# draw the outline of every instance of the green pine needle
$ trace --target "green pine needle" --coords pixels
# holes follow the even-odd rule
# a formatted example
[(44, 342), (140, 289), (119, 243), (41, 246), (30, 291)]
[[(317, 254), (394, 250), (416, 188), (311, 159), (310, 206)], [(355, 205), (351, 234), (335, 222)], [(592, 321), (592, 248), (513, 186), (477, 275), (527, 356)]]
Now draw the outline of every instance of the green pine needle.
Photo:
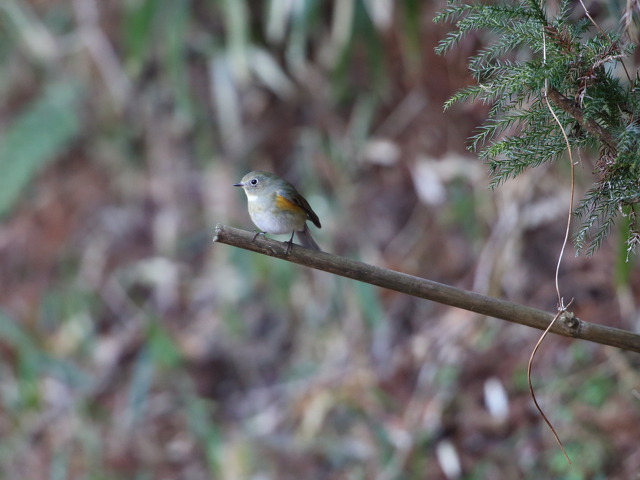
[[(559, 159), (567, 152), (564, 137), (543, 100), (544, 90), (548, 86), (561, 94), (567, 101), (562, 105), (555, 105), (554, 109), (566, 131), (571, 147), (597, 149), (600, 158), (597, 163), (598, 180), (581, 201), (576, 213), (583, 221), (575, 240), (576, 247), (591, 254), (601, 246), (623, 208), (640, 202), (640, 80), (618, 75), (620, 62), (635, 49), (636, 45), (623, 42), (619, 33), (599, 31), (587, 18), (576, 19), (572, 1), (562, 0), (556, 17), (548, 18), (537, 0), (504, 1), (489, 5), (453, 2), (435, 18), (436, 22), (455, 23), (455, 28), (440, 43), (436, 49), (437, 54), (445, 54), (470, 35), (483, 31), (491, 34), (488, 44), (469, 59), (469, 68), (477, 83), (460, 90), (445, 103), (445, 109), (458, 102), (467, 101), (482, 102), (491, 105), (487, 121), (472, 138), (470, 148), (479, 152), (479, 157), (489, 164), (494, 187), (528, 169)], [(635, 222), (625, 222), (630, 225), (627, 232), (630, 250), (640, 236)]]

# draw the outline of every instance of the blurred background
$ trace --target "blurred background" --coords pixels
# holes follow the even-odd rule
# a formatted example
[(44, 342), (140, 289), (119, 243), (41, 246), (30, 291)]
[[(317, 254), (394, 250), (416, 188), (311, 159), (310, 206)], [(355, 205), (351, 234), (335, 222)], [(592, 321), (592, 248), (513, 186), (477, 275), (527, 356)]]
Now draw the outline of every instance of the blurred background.
[[(491, 191), (487, 168), (466, 150), (467, 139), (484, 120), (488, 105), (463, 104), (443, 113), (442, 102), (471, 81), (465, 60), (491, 38), (469, 37), (449, 55), (437, 58), (433, 49), (451, 26), (432, 24), (433, 15), (446, 5), (440, 0), (2, 0), (0, 10), (0, 471), (7, 480), (50, 479), (512, 479), (517, 478), (630, 479), (640, 471), (640, 362), (638, 356), (581, 341), (548, 337), (532, 370), (539, 401), (554, 424), (574, 463), (569, 467), (531, 401), (526, 381), (527, 359), (541, 332), (376, 288), (211, 242), (217, 222), (251, 230), (244, 193), (231, 185), (256, 167), (276, 172), (299, 187), (321, 219), (324, 228), (311, 230), (323, 250), (551, 311), (556, 309), (554, 274), (568, 211), (570, 177), (567, 162), (543, 166)], [(639, 331), (640, 277), (635, 256), (628, 259), (623, 236), (615, 232), (593, 258), (578, 257), (570, 244), (559, 277), (562, 297), (583, 320)], [(590, 13), (604, 26), (618, 29), (628, 2), (589, 2)], [(593, 183), (591, 153), (581, 151), (577, 174), (577, 199)], [(627, 59), (627, 68), (636, 70), (637, 59)]]

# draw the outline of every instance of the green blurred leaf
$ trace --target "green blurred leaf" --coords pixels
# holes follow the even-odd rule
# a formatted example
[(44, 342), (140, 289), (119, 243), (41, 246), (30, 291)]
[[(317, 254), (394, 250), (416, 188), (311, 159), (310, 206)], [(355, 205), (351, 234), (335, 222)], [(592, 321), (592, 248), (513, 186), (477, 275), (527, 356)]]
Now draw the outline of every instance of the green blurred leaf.
[(149, 395), (155, 372), (155, 367), (152, 360), (152, 357), (148, 349), (143, 349), (138, 356), (134, 369), (128, 397), (128, 410), (132, 424), (142, 422), (149, 400)]
[(70, 83), (58, 83), (46, 88), (41, 97), (32, 102), (8, 128), (0, 138), (0, 216), (6, 215), (12, 208), (27, 185), (42, 167), (64, 151), (78, 134), (80, 127), (77, 110), (80, 98), (77, 85)]
[(248, 55), (250, 42), (250, 12), (245, 0), (222, 0), (221, 3), (224, 17), (226, 33), (226, 45), (228, 56), (233, 73), (240, 78), (244, 78), (248, 75), (249, 69)]
[(636, 264), (634, 257), (630, 255), (633, 251), (631, 250), (628, 241), (632, 236), (634, 225), (634, 209), (630, 206), (624, 206), (622, 209), (622, 220), (619, 225), (620, 234), (618, 238), (617, 253), (618, 253), (615, 264), (614, 276), (616, 285), (621, 287), (629, 284), (632, 273)]
[(188, 41), (190, 4), (187, 2), (172, 2), (166, 16), (168, 17), (166, 30), (165, 45), (166, 50), (165, 55), (172, 87), (175, 93), (177, 105), (183, 113), (183, 119), (187, 119), (191, 118), (195, 115), (194, 108), (194, 100), (191, 95), (191, 86), (189, 82), (189, 69), (186, 45)]
[(187, 423), (190, 431), (197, 439), (207, 458), (209, 470), (212, 475), (219, 473), (224, 462), (222, 456), (224, 450), (225, 440), (222, 432), (216, 424), (211, 420), (212, 416), (212, 405), (210, 401), (200, 398), (195, 395), (189, 395), (185, 397), (185, 411)]
[(365, 321), (369, 329), (374, 330), (383, 324), (383, 309), (379, 301), (378, 294), (376, 287), (366, 283), (357, 282), (353, 284), (355, 293)]
[(1, 310), (0, 311), (0, 341), (7, 343), (15, 347), (19, 352), (37, 352), (38, 349), (30, 335), (7, 313)]
[(151, 327), (148, 332), (148, 346), (149, 352), (152, 358), (159, 366), (169, 368), (177, 366), (181, 362), (182, 358), (181, 352), (170, 335), (162, 325), (157, 322), (153, 322)]
[(17, 321), (5, 312), (0, 311), (0, 345), (5, 344), (14, 348), (18, 355), (17, 369), (16, 374), (22, 384), (31, 384), (38, 375), (40, 370), (41, 358), (39, 347), (34, 339), (28, 331)]
[(132, 63), (135, 68), (140, 68), (146, 57), (152, 53), (150, 45), (155, 38), (152, 33), (157, 10), (163, 3), (159, 0), (147, 0), (142, 2), (134, 2), (126, 11), (123, 30), (125, 50), (128, 61)]
[(584, 384), (579, 392), (579, 395), (585, 403), (589, 404), (595, 407), (600, 407), (604, 405), (607, 400), (611, 397), (616, 390), (616, 383), (614, 379), (604, 375), (589, 377), (589, 381)]

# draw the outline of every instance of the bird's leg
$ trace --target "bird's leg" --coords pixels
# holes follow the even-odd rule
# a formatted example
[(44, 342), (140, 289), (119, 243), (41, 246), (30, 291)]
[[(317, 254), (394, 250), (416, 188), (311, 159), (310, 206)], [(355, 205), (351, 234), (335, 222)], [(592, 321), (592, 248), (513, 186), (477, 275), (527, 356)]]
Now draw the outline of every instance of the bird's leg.
[(286, 244), (287, 242), (287, 248), (285, 252), (285, 255), (288, 255), (293, 243), (293, 239), (295, 232), (294, 230), (289, 241), (285, 242)]
[(252, 243), (254, 242), (256, 238), (260, 235), (265, 235), (265, 232), (261, 231), (257, 231), (252, 239)]

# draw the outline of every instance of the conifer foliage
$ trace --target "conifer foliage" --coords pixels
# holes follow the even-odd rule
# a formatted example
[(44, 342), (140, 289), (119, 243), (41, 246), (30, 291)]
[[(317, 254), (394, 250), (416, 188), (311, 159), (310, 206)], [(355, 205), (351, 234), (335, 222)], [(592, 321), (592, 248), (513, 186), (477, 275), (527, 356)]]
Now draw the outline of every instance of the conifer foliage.
[(640, 80), (637, 72), (630, 74), (623, 61), (637, 45), (624, 40), (621, 32), (606, 32), (588, 18), (584, 11), (572, 10), (576, 2), (562, 1), (556, 14), (549, 16), (544, 4), (536, 0), (506, 0), (490, 4), (453, 2), (437, 16), (434, 21), (455, 23), (456, 28), (442, 40), (436, 50), (440, 54), (446, 53), (468, 34), (475, 31), (491, 32), (495, 39), (469, 59), (469, 67), (477, 83), (459, 91), (445, 104), (446, 109), (459, 100), (478, 100), (491, 104), (488, 119), (472, 139), (471, 147), (489, 164), (494, 186), (532, 167), (556, 160), (567, 151), (564, 135), (553, 117), (544, 98), (546, 94), (568, 137), (572, 149), (595, 149), (598, 153), (596, 169), (597, 180), (581, 201), (576, 211), (583, 221), (575, 239), (576, 246), (590, 254), (599, 248), (620, 214), (628, 219), (627, 250), (631, 253), (640, 242), (640, 221), (636, 221), (637, 204), (640, 200)]

